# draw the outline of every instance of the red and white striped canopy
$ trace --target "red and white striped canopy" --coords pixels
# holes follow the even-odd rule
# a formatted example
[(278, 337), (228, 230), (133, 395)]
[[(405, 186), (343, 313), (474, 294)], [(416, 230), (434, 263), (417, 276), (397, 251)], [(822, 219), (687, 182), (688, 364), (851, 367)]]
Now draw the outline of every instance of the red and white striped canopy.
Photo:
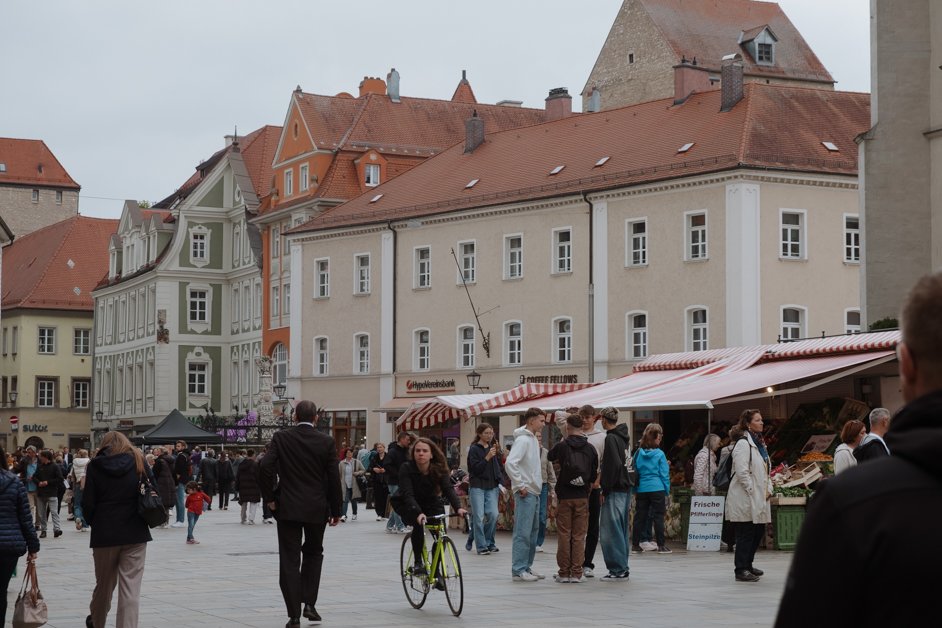
[(592, 383), (577, 384), (573, 383), (527, 383), (502, 392), (491, 394), (454, 395), (436, 397), (413, 405), (397, 420), (397, 426), (403, 429), (411, 430), (424, 428), (453, 419), (460, 418), (466, 420), (473, 416), (477, 416), (488, 410), (515, 403), (597, 386)]

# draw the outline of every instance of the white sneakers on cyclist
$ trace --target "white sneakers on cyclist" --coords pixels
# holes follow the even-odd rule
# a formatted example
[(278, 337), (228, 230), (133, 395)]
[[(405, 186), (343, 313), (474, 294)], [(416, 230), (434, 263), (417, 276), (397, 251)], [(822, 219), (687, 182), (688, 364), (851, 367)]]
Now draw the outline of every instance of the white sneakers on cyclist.
[(539, 580), (537, 576), (527, 570), (518, 574), (513, 575), (512, 580), (515, 582), (535, 582)]

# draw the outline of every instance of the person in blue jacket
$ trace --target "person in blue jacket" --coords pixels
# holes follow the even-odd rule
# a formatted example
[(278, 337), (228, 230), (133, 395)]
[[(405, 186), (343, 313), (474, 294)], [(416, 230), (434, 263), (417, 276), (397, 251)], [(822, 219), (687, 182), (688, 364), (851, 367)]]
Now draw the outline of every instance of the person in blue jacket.
[[(7, 588), (20, 556), (27, 554), (27, 562), (35, 561), (40, 545), (35, 529), (28, 499), (26, 487), (16, 474), (9, 471), (4, 465), (0, 472), (0, 580), (3, 584), (4, 593), (0, 598), (0, 625), (5, 625), (7, 605)], [(6, 452), (0, 447), (0, 460), (6, 461)]]
[(634, 458), (634, 465), (639, 474), (638, 484), (635, 488), (636, 509), (632, 531), (632, 551), (636, 553), (643, 551), (640, 544), (643, 523), (647, 520), (649, 511), (653, 513), (655, 536), (659, 554), (669, 554), (673, 552), (665, 544), (664, 520), (670, 488), (669, 465), (663, 451), (659, 448), (663, 435), (663, 428), (658, 423), (651, 423), (645, 429)]

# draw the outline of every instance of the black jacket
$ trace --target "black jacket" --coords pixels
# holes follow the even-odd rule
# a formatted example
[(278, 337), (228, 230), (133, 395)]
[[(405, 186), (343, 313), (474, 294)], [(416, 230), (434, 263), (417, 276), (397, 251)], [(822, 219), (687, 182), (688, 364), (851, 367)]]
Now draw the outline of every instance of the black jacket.
[(888, 456), (887, 449), (881, 441), (875, 439), (854, 449), (853, 454), (859, 463), (877, 459)]
[(406, 448), (401, 447), (395, 442), (389, 444), (383, 465), (386, 472), (387, 485), (399, 485), (398, 473), (400, 468), (408, 459), (408, 453)]
[(401, 466), (399, 476), (399, 491), (393, 499), (397, 504), (397, 511), (408, 524), (414, 524), (416, 517), (421, 513), (428, 515), (445, 514), (443, 499), (448, 501), (456, 512), (460, 507), (460, 502), (451, 483), (449, 473), (444, 474), (438, 486), (434, 484), (430, 476), (422, 474), (412, 461), (407, 461)]
[(218, 467), (218, 463), (215, 458), (207, 456), (202, 459), (200, 463), (199, 479), (202, 483), (202, 490), (214, 493), (218, 479), (217, 471)]
[(176, 484), (173, 471), (173, 461), (168, 454), (164, 453), (155, 460), (153, 468), (153, 472), (156, 482), (156, 487), (161, 499), (161, 503), (168, 508), (176, 505)]
[(484, 447), (480, 442), (476, 442), (469, 447), (467, 460), (470, 479), (469, 488), (492, 489), (497, 488), (502, 482), (502, 473), (499, 454), (488, 461), (486, 458), (489, 448)]
[(176, 484), (186, 484), (189, 480), (190, 476), (189, 463), (189, 456), (186, 450), (181, 450), (176, 456), (174, 463), (174, 476)]
[[(548, 453), (548, 461), (560, 464), (560, 471), (557, 475), (557, 483), (555, 489), (558, 499), (588, 499), (591, 487), (598, 475), (598, 455), (594, 446), (589, 443), (587, 437), (583, 434), (573, 434), (556, 444)], [(569, 484), (575, 478), (568, 473), (567, 463), (572, 449), (585, 449), (589, 459), (589, 478), (584, 478), (581, 487)]]
[(237, 473), (235, 487), (239, 495), (239, 502), (260, 502), (262, 498), (259, 481), (259, 465), (255, 459), (246, 457), (240, 464)]
[[(37, 485), (37, 496), (46, 498), (57, 497), (59, 488), (63, 481), (62, 468), (54, 462), (44, 463), (40, 462), (33, 477)], [(39, 483), (44, 481), (48, 484), (40, 487)]]
[(147, 523), (138, 513), (139, 480), (134, 457), (130, 452), (110, 456), (105, 448), (88, 464), (82, 502), (84, 518), (91, 527), (90, 547), (108, 547), (144, 543), (152, 540)]
[(629, 447), (630, 439), (627, 423), (617, 424), (613, 429), (606, 431), (601, 467), (601, 475), (600, 484), (603, 496), (613, 492), (628, 492), (631, 488), (628, 482), (628, 474), (625, 465), (626, 451)]
[(216, 465), (217, 479), (221, 486), (230, 484), (234, 479), (234, 473), (230, 460), (219, 460)]
[(29, 551), (34, 553), (39, 551), (40, 545), (34, 526), (25, 486), (15, 474), (5, 470), (0, 470), (0, 556), (20, 556)]
[[(275, 501), (277, 506), (273, 513), (278, 521), (324, 524), (329, 517), (339, 518), (342, 500), (340, 480), (334, 440), (306, 423), (292, 428), (275, 432), (266, 454), (260, 464), (260, 486), (265, 502)], [(240, 463), (238, 473), (241, 478), (248, 459)], [(243, 487), (239, 491), (241, 500), (245, 492)]]
[[(776, 621), (777, 627), (808, 626), (810, 617), (817, 626), (877, 627), (926, 625), (937, 612), (938, 579), (925, 574), (942, 561), (942, 544), (929, 541), (920, 542), (917, 555), (901, 549), (900, 543), (935, 539), (942, 515), (942, 389), (911, 402), (897, 414), (885, 439), (893, 454), (852, 468), (829, 480), (809, 504)], [(860, 599), (861, 587), (878, 581), (880, 602)], [(808, 602), (820, 598), (822, 573), (826, 579), (828, 604), (813, 604), (813, 613)]]

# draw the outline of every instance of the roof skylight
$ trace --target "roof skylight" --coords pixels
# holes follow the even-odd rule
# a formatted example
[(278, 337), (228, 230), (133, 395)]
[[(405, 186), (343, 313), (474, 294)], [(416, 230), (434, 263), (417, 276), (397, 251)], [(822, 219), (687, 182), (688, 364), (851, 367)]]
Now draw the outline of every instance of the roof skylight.
[(383, 196), (383, 194), (381, 193), (376, 195), (368, 202), (373, 203), (374, 203), (381, 199)]
[(479, 180), (480, 179), (476, 178), (470, 181), (466, 184), (465, 189), (469, 189), (474, 187), (479, 181)]
[(595, 167), (599, 167), (605, 164), (606, 162), (610, 160), (610, 156), (605, 156), (601, 158), (595, 163)]
[(821, 141), (822, 145), (829, 151), (834, 152), (839, 152), (839, 150), (837, 146), (833, 143), (829, 141)]
[(688, 151), (694, 146), (694, 142), (690, 142), (685, 144), (678, 149), (677, 153), (684, 153)]
[(555, 175), (561, 172), (565, 167), (565, 165), (558, 165), (549, 172), (549, 175)]

